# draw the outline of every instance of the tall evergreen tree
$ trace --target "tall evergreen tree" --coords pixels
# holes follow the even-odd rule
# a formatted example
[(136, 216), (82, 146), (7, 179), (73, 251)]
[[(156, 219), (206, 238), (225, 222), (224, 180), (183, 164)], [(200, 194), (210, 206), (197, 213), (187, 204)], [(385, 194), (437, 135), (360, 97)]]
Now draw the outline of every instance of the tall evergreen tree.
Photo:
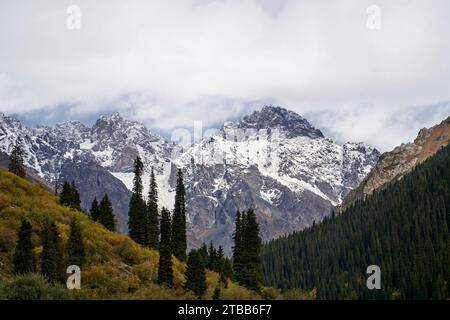
[(112, 231), (116, 231), (116, 225), (112, 205), (107, 194), (105, 194), (105, 195), (101, 201), (99, 208), (99, 214), (98, 221), (109, 230)]
[(59, 203), (62, 205), (67, 206), (71, 206), (72, 204), (72, 188), (69, 182), (65, 181), (64, 181), (62, 189), (60, 194)]
[(236, 215), (235, 222), (235, 231), (233, 237), (234, 242), (233, 253), (233, 263), (234, 279), (240, 284), (242, 279), (243, 259), (245, 245), (243, 242), (243, 237), (242, 218), (239, 210)]
[(61, 192), (59, 201), (61, 205), (67, 206), (77, 210), (81, 212), (81, 204), (80, 195), (77, 189), (74, 181), (72, 181), (72, 184), (66, 181), (63, 183), (63, 187)]
[(100, 216), (100, 212), (99, 205), (97, 199), (98, 198), (94, 198), (94, 200), (92, 202), (90, 210), (90, 215), (93, 220), (98, 220), (99, 216)]
[(18, 234), (18, 238), (15, 249), (13, 257), (13, 262), (14, 274), (21, 274), (32, 273), (36, 271), (36, 259), (33, 251), (32, 234), (32, 226), (27, 220), (22, 220), (22, 224)]
[(199, 248), (198, 251), (200, 255), (201, 261), (204, 268), (207, 268), (209, 265), (209, 259), (210, 261), (209, 255), (208, 248), (204, 242), (202, 246), (202, 247)]
[(70, 233), (68, 241), (68, 265), (76, 265), (82, 268), (84, 264), (85, 258), (85, 249), (82, 237), (81, 229), (79, 223), (76, 218), (72, 218), (70, 229)]
[(177, 181), (175, 199), (175, 203), (172, 221), (172, 247), (173, 253), (179, 260), (184, 261), (186, 260), (187, 241), (186, 238), (186, 221), (185, 188), (183, 180), (183, 174), (180, 168), (177, 175)]
[(156, 180), (153, 167), (151, 171), (150, 182), (150, 186), (148, 196), (148, 205), (147, 203), (148, 215), (147, 219), (148, 221), (148, 225), (147, 229), (148, 233), (148, 246), (157, 250), (159, 242), (159, 226), (158, 203), (158, 193)]
[(187, 265), (187, 269), (185, 274), (186, 280), (184, 287), (189, 290), (193, 291), (196, 296), (200, 299), (205, 293), (207, 288), (206, 281), (206, 276), (204, 266), (203, 268), (200, 255), (197, 250), (192, 250), (189, 254)]
[(74, 209), (79, 210), (77, 211), (82, 211), (81, 208), (81, 204), (80, 195), (78, 191), (74, 181), (72, 181), (71, 186), (71, 204), (70, 206)]
[(251, 209), (242, 214), (238, 212), (236, 218), (236, 225), (234, 237), (233, 260), (234, 277), (238, 283), (252, 290), (259, 291), (263, 282), (261, 255), (262, 240), (259, 234), (259, 228), (254, 211)]
[(219, 246), (218, 250), (216, 250), (216, 267), (214, 271), (219, 272), (217, 273), (222, 273), (225, 256), (224, 253), (222, 246)]
[(244, 258), (244, 267), (241, 281), (244, 286), (252, 290), (259, 291), (261, 287), (263, 279), (261, 255), (262, 241), (259, 232), (259, 227), (254, 210), (250, 209), (244, 216), (243, 242), (245, 243)]
[(13, 148), (10, 156), (9, 171), (10, 172), (22, 178), (25, 178), (26, 174), (26, 172), (24, 164), (24, 151), (20, 143), (16, 142)]
[(51, 282), (62, 282), (64, 278), (63, 261), (62, 251), (60, 247), (59, 236), (55, 223), (47, 219), (44, 224), (44, 227), (42, 237), (42, 242), (43, 250), (41, 256), (41, 274), (47, 278)]
[(139, 244), (144, 245), (148, 244), (148, 235), (147, 229), (148, 225), (147, 216), (147, 210), (146, 205), (143, 199), (143, 187), (142, 183), (143, 165), (141, 158), (137, 156), (134, 162), (134, 168), (133, 193), (130, 201), (129, 212), (129, 219), (128, 224), (130, 237)]
[(230, 259), (225, 257), (223, 263), (222, 274), (224, 279), (223, 283), (225, 288), (227, 288), (228, 284), (228, 279), (233, 279), (233, 270), (232, 263)]
[(209, 252), (209, 256), (208, 269), (212, 270), (217, 272), (217, 267), (218, 263), (217, 252), (213, 245), (212, 240), (210, 243), (208, 254)]
[(172, 287), (173, 281), (173, 269), (172, 264), (171, 241), (171, 229), (170, 212), (166, 209), (162, 207), (160, 225), (160, 231), (161, 235), (160, 237), (159, 252), (160, 250), (158, 273), (158, 283), (167, 285)]

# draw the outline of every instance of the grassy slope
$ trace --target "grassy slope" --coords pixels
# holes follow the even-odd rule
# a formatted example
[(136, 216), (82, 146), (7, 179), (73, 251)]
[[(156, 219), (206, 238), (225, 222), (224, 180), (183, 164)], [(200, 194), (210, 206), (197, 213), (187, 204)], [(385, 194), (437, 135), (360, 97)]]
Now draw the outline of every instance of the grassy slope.
[[(174, 259), (174, 289), (169, 289), (155, 284), (158, 266), (158, 252), (144, 248), (134, 242), (127, 236), (114, 233), (107, 230), (99, 224), (91, 220), (84, 214), (57, 204), (57, 198), (39, 185), (34, 185), (7, 172), (0, 170), (0, 282), (4, 282), (11, 278), (12, 262), (12, 256), (22, 218), (26, 218), (33, 224), (33, 241), (36, 246), (35, 250), (38, 257), (41, 251), (40, 238), (44, 220), (48, 217), (56, 222), (59, 230), (63, 248), (65, 252), (71, 218), (75, 216), (79, 219), (82, 230), (87, 256), (87, 262), (82, 273), (82, 288), (77, 294), (80, 298), (91, 299), (192, 299), (193, 295), (182, 288), (184, 278), (185, 264)], [(231, 282), (227, 289), (222, 289), (222, 299), (250, 299), (259, 298), (256, 294)], [(207, 298), (211, 298), (218, 281), (218, 274), (207, 271), (207, 277), (208, 287)]]

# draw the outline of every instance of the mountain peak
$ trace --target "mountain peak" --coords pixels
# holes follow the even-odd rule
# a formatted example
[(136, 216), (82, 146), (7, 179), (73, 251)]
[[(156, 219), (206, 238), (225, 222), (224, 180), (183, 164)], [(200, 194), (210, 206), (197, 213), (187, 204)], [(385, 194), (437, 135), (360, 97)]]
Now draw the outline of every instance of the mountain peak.
[(287, 137), (306, 136), (312, 138), (322, 138), (324, 137), (321, 131), (313, 127), (305, 118), (294, 112), (278, 106), (266, 105), (261, 110), (255, 111), (252, 114), (245, 116), (239, 124), (239, 127), (243, 128), (262, 129), (280, 129), (286, 133)]
[(2, 112), (0, 112), (0, 122), (6, 123), (7, 126), (17, 127), (18, 128), (22, 128), (22, 126), (19, 120), (13, 116), (9, 116), (7, 115)]
[(107, 115), (102, 115), (99, 120), (109, 122), (122, 122), (124, 120), (122, 116), (117, 112), (114, 112), (114, 113)]

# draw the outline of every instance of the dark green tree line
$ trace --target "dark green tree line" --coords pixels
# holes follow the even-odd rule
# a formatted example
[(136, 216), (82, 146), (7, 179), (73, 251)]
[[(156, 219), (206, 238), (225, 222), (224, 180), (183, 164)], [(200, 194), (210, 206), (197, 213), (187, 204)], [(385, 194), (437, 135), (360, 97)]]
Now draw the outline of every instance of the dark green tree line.
[[(266, 284), (284, 289), (298, 288), (309, 291), (316, 287), (318, 299), (445, 299), (449, 298), (450, 272), (450, 238), (449, 234), (450, 218), (450, 146), (447, 146), (400, 180), (393, 182), (364, 201), (359, 201), (338, 216), (333, 215), (322, 222), (308, 229), (268, 243), (263, 249), (263, 267)], [(381, 270), (381, 290), (369, 290), (366, 285), (366, 270), (369, 265), (378, 265)]]

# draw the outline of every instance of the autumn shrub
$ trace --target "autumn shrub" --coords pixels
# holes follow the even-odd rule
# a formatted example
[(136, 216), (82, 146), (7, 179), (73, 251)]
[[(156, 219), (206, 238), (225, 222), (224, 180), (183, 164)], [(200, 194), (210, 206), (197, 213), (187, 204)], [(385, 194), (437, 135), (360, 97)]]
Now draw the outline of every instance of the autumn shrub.
[(0, 298), (8, 300), (68, 300), (73, 298), (71, 293), (68, 289), (61, 286), (49, 284), (42, 276), (35, 274), (29, 274), (12, 277), (12, 279), (2, 285), (0, 289)]

